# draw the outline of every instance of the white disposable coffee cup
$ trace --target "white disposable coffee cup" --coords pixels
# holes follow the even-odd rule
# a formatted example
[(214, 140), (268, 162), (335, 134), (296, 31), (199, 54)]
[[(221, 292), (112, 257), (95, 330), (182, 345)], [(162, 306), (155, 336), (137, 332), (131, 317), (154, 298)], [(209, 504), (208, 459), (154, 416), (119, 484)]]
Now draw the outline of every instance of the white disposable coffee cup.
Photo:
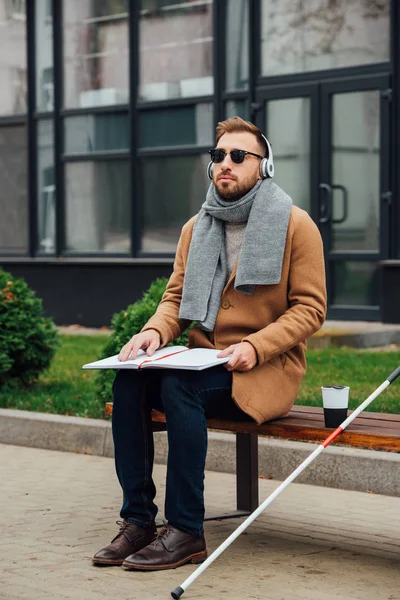
[(331, 428), (339, 427), (343, 421), (347, 418), (349, 395), (349, 386), (322, 386), (322, 398), (323, 402), (325, 426)]
[(323, 404), (324, 408), (333, 409), (348, 408), (349, 396), (349, 386), (322, 386), (322, 396)]

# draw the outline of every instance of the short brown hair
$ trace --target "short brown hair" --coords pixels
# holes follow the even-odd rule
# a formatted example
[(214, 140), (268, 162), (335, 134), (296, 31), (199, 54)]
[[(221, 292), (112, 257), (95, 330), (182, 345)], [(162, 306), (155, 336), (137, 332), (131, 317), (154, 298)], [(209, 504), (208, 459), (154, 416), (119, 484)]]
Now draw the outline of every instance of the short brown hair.
[(216, 128), (216, 143), (218, 143), (220, 139), (225, 133), (244, 132), (249, 132), (255, 136), (259, 145), (262, 149), (262, 152), (265, 157), (268, 157), (268, 151), (266, 143), (264, 139), (260, 130), (253, 123), (244, 120), (238, 116), (234, 116), (225, 120), (226, 121), (219, 122)]

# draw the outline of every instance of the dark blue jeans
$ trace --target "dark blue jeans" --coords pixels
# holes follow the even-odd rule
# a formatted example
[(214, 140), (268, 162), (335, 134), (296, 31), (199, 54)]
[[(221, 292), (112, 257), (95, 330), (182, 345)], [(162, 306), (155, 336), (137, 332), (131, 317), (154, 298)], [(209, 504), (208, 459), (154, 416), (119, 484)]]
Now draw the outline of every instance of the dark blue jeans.
[(221, 365), (202, 371), (168, 370), (119, 370), (114, 381), (114, 400), (112, 426), (115, 450), (115, 459), (117, 475), (123, 491), (123, 504), (120, 515), (124, 519), (143, 527), (149, 526), (155, 519), (158, 509), (154, 502), (155, 488), (152, 476), (154, 453), (151, 413), (153, 408), (164, 412), (166, 416), (169, 448), (168, 457), (165, 503), (165, 516), (169, 523), (193, 535), (203, 535), (204, 505), (204, 473), (207, 448), (207, 418), (227, 418), (233, 420), (250, 420), (248, 416), (238, 408), (231, 397), (232, 374)]

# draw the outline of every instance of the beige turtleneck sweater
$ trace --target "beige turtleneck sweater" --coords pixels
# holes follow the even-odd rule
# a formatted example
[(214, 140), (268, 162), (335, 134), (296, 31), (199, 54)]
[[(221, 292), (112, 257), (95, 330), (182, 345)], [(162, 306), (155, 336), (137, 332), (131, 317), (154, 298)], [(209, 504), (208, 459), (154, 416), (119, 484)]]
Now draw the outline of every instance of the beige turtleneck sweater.
[(239, 255), (240, 249), (243, 241), (244, 233), (246, 228), (247, 222), (241, 222), (237, 223), (225, 222), (225, 240), (228, 272), (227, 276), (228, 280), (232, 272)]

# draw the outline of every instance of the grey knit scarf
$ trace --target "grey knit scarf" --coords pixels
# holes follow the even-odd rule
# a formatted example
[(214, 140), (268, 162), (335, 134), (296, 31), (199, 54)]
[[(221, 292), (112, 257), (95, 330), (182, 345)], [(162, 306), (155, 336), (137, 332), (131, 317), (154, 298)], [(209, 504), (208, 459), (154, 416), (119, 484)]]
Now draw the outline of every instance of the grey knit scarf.
[(280, 280), (288, 226), (293, 201), (286, 193), (269, 179), (258, 182), (245, 196), (236, 201), (228, 201), (220, 197), (214, 185), (210, 185), (206, 199), (196, 218), (186, 266), (179, 317), (197, 322), (202, 329), (212, 332), (214, 328), (223, 290), (226, 284), (228, 274), (225, 246), (225, 229), (224, 222), (248, 222), (239, 256), (234, 288), (240, 292), (251, 295), (254, 291), (256, 285), (277, 284)]

